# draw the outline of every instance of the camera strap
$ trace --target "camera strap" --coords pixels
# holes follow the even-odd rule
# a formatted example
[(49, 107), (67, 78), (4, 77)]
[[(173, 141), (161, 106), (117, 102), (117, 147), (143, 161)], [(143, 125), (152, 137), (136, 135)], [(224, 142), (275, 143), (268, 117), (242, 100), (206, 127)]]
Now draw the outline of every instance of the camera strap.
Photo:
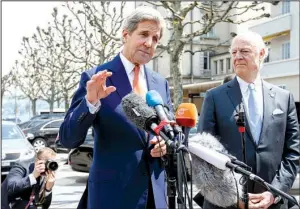
[(37, 183), (35, 184), (33, 188), (34, 198), (35, 205), (39, 205), (43, 203), (44, 199), (43, 195), (44, 193), (46, 181), (45, 177), (41, 176), (37, 179)]

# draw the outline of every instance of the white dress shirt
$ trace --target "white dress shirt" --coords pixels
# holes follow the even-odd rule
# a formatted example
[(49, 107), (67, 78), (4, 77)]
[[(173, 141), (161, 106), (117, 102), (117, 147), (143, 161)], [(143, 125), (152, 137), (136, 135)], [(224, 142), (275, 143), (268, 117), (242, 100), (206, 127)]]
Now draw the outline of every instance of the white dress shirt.
[[(249, 127), (252, 129), (261, 130), (262, 126), (263, 116), (263, 99), (262, 84), (261, 77), (260, 79), (259, 75), (253, 83), (255, 87), (256, 95), (257, 106), (259, 117), (258, 127)], [(246, 111), (247, 117), (250, 118), (249, 115), (249, 110), (248, 103), (249, 95), (250, 91), (248, 87), (249, 85), (249, 83), (248, 83), (239, 77), (237, 75), (237, 80), (239, 84), (240, 88), (243, 98), (244, 104)], [(259, 138), (259, 136), (255, 136), (253, 130), (251, 130), (253, 136), (256, 143), (258, 142)], [(261, 131), (257, 132), (260, 133), (260, 132)]]
[[(133, 72), (135, 65), (132, 63), (120, 52), (120, 58), (123, 65), (127, 74), (127, 75), (132, 88), (133, 87), (134, 71)], [(143, 88), (144, 92), (148, 92), (147, 83), (145, 72), (144, 65), (140, 65), (139, 77), (139, 81), (142, 88)], [(94, 105), (89, 102), (85, 96), (87, 105), (91, 114), (95, 114), (100, 108), (101, 104), (100, 100)]]

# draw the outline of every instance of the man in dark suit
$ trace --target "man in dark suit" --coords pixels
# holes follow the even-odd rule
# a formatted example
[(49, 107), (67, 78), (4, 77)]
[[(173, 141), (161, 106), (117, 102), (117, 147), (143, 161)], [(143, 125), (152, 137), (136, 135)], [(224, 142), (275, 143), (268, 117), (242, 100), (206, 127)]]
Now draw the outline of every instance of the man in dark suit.
[[(236, 124), (237, 118), (241, 103), (243, 103), (246, 117), (246, 131), (245, 135), (246, 141), (246, 156), (247, 164), (252, 167), (252, 172), (264, 179), (267, 182), (284, 192), (288, 192), (291, 188), (296, 176), (297, 166), (299, 159), (299, 128), (296, 110), (294, 100), (292, 94), (287, 91), (269, 83), (261, 79), (259, 72), (268, 51), (260, 35), (252, 32), (237, 35), (233, 40), (230, 50), (236, 77), (232, 80), (223, 85), (207, 91), (200, 116), (198, 128), (198, 132), (208, 132), (219, 137), (221, 142), (230, 153), (242, 161), (242, 144), (241, 137)], [(262, 208), (287, 208), (287, 203), (266, 190), (265, 188), (258, 184), (251, 181), (249, 183), (249, 209)], [(205, 200), (203, 208), (217, 208), (212, 204)]]
[(55, 175), (53, 171), (47, 170), (45, 168), (45, 162), (48, 160), (54, 160), (57, 154), (51, 149), (46, 147), (39, 150), (36, 158), (35, 162), (26, 164), (17, 164), (11, 168), (10, 172), (1, 186), (2, 200), (7, 204), (1, 206), (6, 209), (10, 208), (15, 209), (29, 209), (36, 208), (39, 206), (44, 209), (49, 208), (51, 203), (52, 197), (52, 188), (55, 182)]
[[(121, 105), (121, 99), (132, 91), (144, 98), (147, 90), (157, 90), (165, 102), (171, 109), (171, 103), (168, 82), (161, 76), (144, 65), (149, 62), (153, 56), (158, 43), (162, 36), (165, 25), (164, 19), (158, 11), (149, 7), (141, 7), (133, 11), (123, 22), (122, 35), (123, 47), (121, 52), (111, 61), (82, 73), (79, 87), (73, 98), (71, 106), (60, 129), (61, 142), (65, 147), (72, 148), (79, 146), (83, 141), (90, 125), (94, 127), (94, 153), (88, 181), (87, 202), (89, 208), (166, 208), (166, 190), (164, 169), (161, 165), (160, 157), (166, 154), (166, 147), (163, 139), (159, 144), (157, 139), (139, 129), (127, 119)], [(149, 149), (151, 145), (155, 145), (153, 149)], [(81, 208), (86, 206), (79, 204)]]

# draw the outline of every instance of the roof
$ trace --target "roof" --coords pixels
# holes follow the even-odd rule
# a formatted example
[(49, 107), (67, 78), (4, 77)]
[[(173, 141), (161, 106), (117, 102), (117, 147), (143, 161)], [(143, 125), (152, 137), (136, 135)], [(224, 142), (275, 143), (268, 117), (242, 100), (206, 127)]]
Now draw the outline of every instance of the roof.
[(2, 125), (16, 125), (14, 122), (10, 121), (8, 121), (2, 120)]

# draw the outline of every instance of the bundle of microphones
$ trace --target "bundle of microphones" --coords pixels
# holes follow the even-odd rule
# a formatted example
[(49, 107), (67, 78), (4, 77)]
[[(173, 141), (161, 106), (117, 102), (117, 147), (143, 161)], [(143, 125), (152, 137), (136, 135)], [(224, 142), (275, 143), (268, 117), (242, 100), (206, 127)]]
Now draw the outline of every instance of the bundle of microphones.
[[(200, 192), (207, 200), (216, 205), (223, 207), (227, 207), (236, 204), (238, 198), (238, 194), (242, 194), (241, 190), (242, 186), (236, 183), (236, 179), (240, 177), (238, 174), (234, 175), (229, 169), (226, 169), (226, 161), (230, 162), (232, 160), (227, 156), (218, 152), (222, 152), (226, 154), (226, 150), (217, 139), (208, 134), (198, 134), (190, 139), (189, 137), (188, 147), (193, 157), (192, 170), (196, 187), (200, 190)], [(132, 122), (140, 129), (155, 135), (160, 136), (164, 139), (167, 145), (174, 149), (178, 148), (178, 144), (187, 144), (187, 136), (181, 141), (176, 140), (176, 135), (181, 132), (182, 134), (182, 127), (187, 128), (191, 128), (195, 126), (197, 121), (198, 116), (196, 106), (191, 103), (186, 103), (180, 104), (176, 112), (176, 119), (172, 118), (172, 114), (164, 104), (163, 100), (157, 91), (151, 90), (146, 94), (146, 101), (141, 97), (135, 93), (131, 93), (124, 97), (122, 101), (122, 107), (128, 119)]]
[(141, 97), (134, 93), (130, 93), (122, 99), (122, 107), (128, 119), (135, 124), (138, 128), (154, 135), (159, 136), (164, 139), (168, 147), (175, 150), (185, 145), (189, 146), (186, 150), (191, 154), (190, 161), (192, 161), (192, 169), (193, 182), (200, 191), (196, 196), (200, 194), (208, 201), (217, 206), (223, 207), (236, 206), (243, 195), (241, 181), (242, 175), (248, 175), (248, 178), (257, 182), (265, 183), (261, 178), (249, 172), (249, 167), (242, 162), (239, 161), (234, 157), (230, 155), (218, 139), (207, 133), (198, 134), (190, 138), (184, 136), (182, 128), (191, 128), (195, 126), (197, 121), (198, 116), (196, 106), (191, 103), (186, 103), (180, 104), (176, 112), (175, 117), (164, 104), (163, 99), (157, 91), (151, 89), (146, 96), (146, 101)]

